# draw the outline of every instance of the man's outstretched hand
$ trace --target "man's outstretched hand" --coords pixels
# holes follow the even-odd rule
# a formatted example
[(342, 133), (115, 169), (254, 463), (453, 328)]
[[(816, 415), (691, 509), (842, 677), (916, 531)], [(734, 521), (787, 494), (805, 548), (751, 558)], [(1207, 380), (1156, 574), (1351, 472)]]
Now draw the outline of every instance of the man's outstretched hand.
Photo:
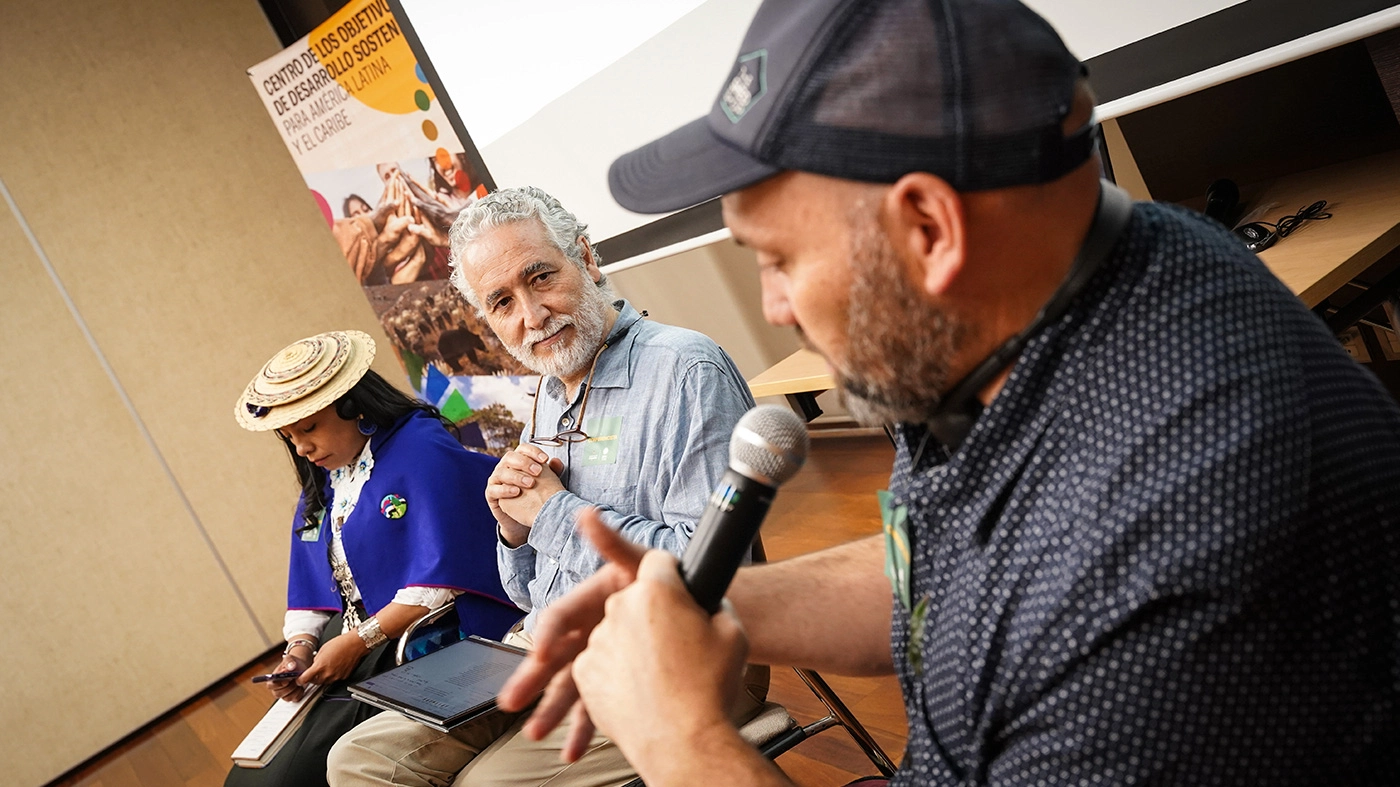
[(590, 636), (587, 647), (576, 659), (571, 670), (588, 713), (600, 731), (611, 738), (649, 783), (665, 773), (671, 777), (659, 783), (696, 784), (681, 775), (686, 769), (673, 770), (681, 750), (697, 745), (702, 752), (708, 748), (701, 738), (726, 739), (725, 746), (739, 737), (728, 716), (739, 694), (748, 647), (742, 627), (727, 601), (713, 617), (699, 606), (683, 582), (676, 556), (657, 549), (646, 554), (632, 583), (606, 601), (606, 615)]
[(597, 509), (589, 508), (580, 512), (577, 527), (608, 562), (599, 571), (542, 612), (535, 626), (533, 649), (500, 692), (498, 703), (504, 711), (517, 711), (526, 707), (543, 691), (544, 695), (524, 726), (524, 732), (531, 739), (538, 740), (555, 728), (572, 711), (573, 715), (569, 738), (562, 753), (564, 760), (572, 762), (582, 755), (593, 733), (593, 726), (580, 702), (570, 669), (574, 658), (587, 646), (589, 635), (602, 619), (607, 598), (634, 582), (645, 549), (628, 541), (602, 522)]

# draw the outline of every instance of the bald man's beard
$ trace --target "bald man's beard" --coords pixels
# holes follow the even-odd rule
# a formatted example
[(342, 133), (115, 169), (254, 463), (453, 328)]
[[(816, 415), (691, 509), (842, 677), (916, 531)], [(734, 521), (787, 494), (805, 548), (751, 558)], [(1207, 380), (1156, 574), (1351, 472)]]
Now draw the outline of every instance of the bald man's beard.
[(928, 421), (947, 389), (949, 364), (968, 336), (968, 328), (944, 309), (923, 299), (902, 273), (902, 265), (874, 215), (853, 217), (850, 262), (854, 271), (848, 306), (846, 357), (833, 367), (843, 403), (851, 416), (864, 425)]

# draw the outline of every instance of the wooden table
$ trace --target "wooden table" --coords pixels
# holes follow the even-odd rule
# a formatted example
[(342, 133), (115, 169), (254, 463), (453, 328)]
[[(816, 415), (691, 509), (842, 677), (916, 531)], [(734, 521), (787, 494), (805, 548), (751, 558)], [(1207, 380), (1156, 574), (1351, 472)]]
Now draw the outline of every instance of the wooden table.
[(748, 381), (752, 393), (755, 398), (781, 395), (786, 396), (795, 409), (809, 421), (822, 414), (815, 400), (817, 394), (835, 387), (835, 382), (824, 359), (816, 353), (803, 349), (799, 350)]
[(825, 360), (818, 354), (805, 349), (799, 350), (748, 381), (751, 391), (755, 397), (783, 395), (808, 391), (824, 391), (835, 386)]
[(1393, 152), (1299, 173), (1241, 189), (1243, 198), (1253, 205), (1280, 203), (1264, 219), (1273, 222), (1319, 200), (1326, 200), (1331, 220), (1310, 222), (1259, 255), (1262, 261), (1311, 309), (1400, 244), (1400, 152)]
[[(1278, 207), (1267, 214), (1265, 220), (1274, 221), (1324, 198), (1333, 219), (1308, 223), (1260, 254), (1261, 260), (1311, 309), (1385, 255), (1400, 246), (1400, 152), (1392, 152), (1303, 172), (1242, 188), (1243, 197), (1254, 205), (1278, 203)], [(802, 348), (748, 381), (754, 397), (785, 395), (809, 421), (822, 413), (815, 403), (815, 395), (836, 385), (822, 356)]]

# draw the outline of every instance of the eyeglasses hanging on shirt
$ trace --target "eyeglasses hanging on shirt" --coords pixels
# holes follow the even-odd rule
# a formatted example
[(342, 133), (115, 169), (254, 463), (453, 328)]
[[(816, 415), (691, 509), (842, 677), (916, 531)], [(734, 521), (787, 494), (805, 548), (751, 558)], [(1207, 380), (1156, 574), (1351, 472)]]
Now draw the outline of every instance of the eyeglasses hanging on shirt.
[(610, 345), (605, 341), (595, 355), (584, 385), (584, 394), (577, 417), (572, 428), (558, 432), (552, 437), (536, 437), (538, 403), (545, 378), (542, 374), (535, 392), (531, 418), (531, 433), (527, 442), (534, 445), (557, 447), (570, 443), (581, 442), (590, 438), (583, 429), (583, 421), (592, 385), (593, 376), (601, 353)]
[[(573, 422), (573, 426), (557, 433), (552, 437), (537, 437), (537, 416), (540, 394), (546, 376), (541, 375), (534, 396), (532, 408), (530, 437), (525, 441), (531, 444), (550, 447), (559, 447), (569, 443), (583, 442), (591, 438), (583, 429), (588, 400), (592, 387), (592, 380), (601, 354), (611, 345), (622, 339), (630, 329), (629, 325), (601, 345), (594, 357), (584, 384), (584, 395), (577, 418)], [(643, 311), (640, 316), (645, 317), (647, 312)]]

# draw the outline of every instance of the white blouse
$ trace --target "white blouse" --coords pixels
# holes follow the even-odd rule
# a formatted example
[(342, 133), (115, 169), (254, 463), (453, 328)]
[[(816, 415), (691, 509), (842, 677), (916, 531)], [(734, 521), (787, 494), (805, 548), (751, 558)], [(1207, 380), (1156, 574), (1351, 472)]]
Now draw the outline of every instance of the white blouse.
[[(347, 562), (340, 528), (356, 507), (361, 491), (371, 475), (374, 463), (369, 440), (362, 451), (354, 462), (330, 472), (331, 489), (334, 502), (327, 518), (331, 523), (331, 551), (336, 560)], [(323, 628), (332, 616), (329, 612), (314, 610), (287, 610), (284, 619), (283, 636), (288, 642), (298, 635), (308, 635), (322, 641)], [(394, 603), (431, 609), (445, 604), (462, 591), (433, 587), (410, 587), (398, 590), (393, 599)], [(352, 587), (352, 601), (361, 599), (358, 587)], [(342, 634), (350, 629), (342, 624)]]

